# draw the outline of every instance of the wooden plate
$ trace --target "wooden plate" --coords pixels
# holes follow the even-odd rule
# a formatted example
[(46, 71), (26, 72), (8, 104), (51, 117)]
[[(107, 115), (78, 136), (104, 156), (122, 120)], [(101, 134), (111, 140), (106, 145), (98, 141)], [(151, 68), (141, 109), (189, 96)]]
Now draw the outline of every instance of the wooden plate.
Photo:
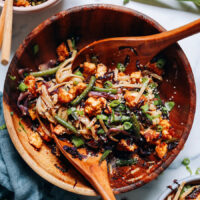
[[(18, 78), (13, 82), (7, 75), (4, 88), (4, 99), (3, 99), (5, 119), (10, 136), (16, 148), (22, 157), (33, 170), (45, 179), (55, 185), (69, 191), (80, 194), (89, 195), (95, 195), (94, 191), (88, 183), (84, 179), (71, 165), (65, 164), (67, 171), (61, 172), (57, 167), (63, 168), (58, 160), (51, 152), (47, 145), (43, 145), (41, 150), (37, 151), (28, 143), (27, 132), (31, 131), (30, 127), (32, 122), (27, 119), (20, 122), (24, 124), (26, 132), (24, 132), (19, 124), (20, 118), (20, 113), (17, 107), (16, 103), (19, 93), (17, 89), (19, 79), (18, 70), (22, 68), (26, 68), (36, 70), (38, 65), (56, 57), (55, 52), (56, 47), (63, 41), (71, 37), (79, 37), (79, 41), (77, 45), (78, 49), (91, 42), (98, 39), (119, 36), (127, 36), (146, 35), (164, 31), (164, 30), (158, 23), (146, 16), (133, 10), (111, 5), (88, 5), (86, 6), (73, 8), (69, 10), (61, 12), (45, 21), (32, 31), (26, 38), (23, 43), (18, 49), (9, 67), (8, 74), (14, 75)], [(172, 124), (181, 138), (179, 144), (170, 152), (169, 152), (164, 160), (157, 163), (158, 165), (153, 167), (150, 171), (140, 178), (134, 175), (135, 181), (130, 181), (130, 172), (133, 167), (127, 167), (120, 171), (120, 176), (115, 180), (110, 180), (115, 193), (126, 192), (135, 189), (156, 178), (175, 158), (183, 147), (191, 128), (194, 116), (196, 103), (196, 95), (194, 79), (189, 63), (184, 53), (178, 45), (174, 44), (165, 50), (163, 54), (168, 60), (164, 81), (161, 86), (161, 90), (162, 98), (167, 100), (170, 98), (176, 102), (176, 106), (171, 113), (170, 118)], [(34, 45), (38, 45), (40, 51), (34, 56), (33, 49)], [(11, 111), (15, 113), (12, 117), (10, 114)]]

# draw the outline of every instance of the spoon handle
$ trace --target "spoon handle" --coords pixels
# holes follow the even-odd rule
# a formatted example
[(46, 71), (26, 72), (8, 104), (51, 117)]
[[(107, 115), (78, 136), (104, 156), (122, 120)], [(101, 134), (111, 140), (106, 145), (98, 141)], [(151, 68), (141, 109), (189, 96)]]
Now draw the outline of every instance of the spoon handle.
[(149, 49), (149, 53), (152, 54), (152, 53), (155, 55), (162, 50), (172, 44), (180, 40), (197, 33), (200, 32), (200, 19), (198, 19), (190, 23), (175, 29), (157, 34), (149, 36), (147, 36), (142, 37), (145, 41), (145, 37), (147, 37), (147, 39), (149, 43), (145, 43), (148, 45)]
[(104, 200), (116, 200), (116, 199), (111, 188), (109, 181), (107, 170), (105, 174), (105, 169), (107, 169), (107, 164), (106, 161), (105, 161), (100, 164), (104, 166), (99, 166), (99, 163), (92, 165), (89, 170), (92, 175), (92, 179), (91, 182), (96, 189)]

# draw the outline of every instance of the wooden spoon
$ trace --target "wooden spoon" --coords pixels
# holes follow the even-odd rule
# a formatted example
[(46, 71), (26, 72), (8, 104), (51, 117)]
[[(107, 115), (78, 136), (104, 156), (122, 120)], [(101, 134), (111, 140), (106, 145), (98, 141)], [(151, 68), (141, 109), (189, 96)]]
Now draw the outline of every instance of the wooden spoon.
[(129, 55), (129, 60), (130, 66), (136, 66), (136, 63), (145, 64), (149, 61), (162, 50), (177, 41), (194, 34), (200, 32), (200, 18), (198, 20), (173, 30), (147, 36), (131, 37), (121, 37), (105, 39), (94, 42), (86, 46), (80, 50), (75, 58), (74, 62), (72, 67), (75, 68), (85, 61), (93, 56), (97, 56), (99, 61), (109, 66), (116, 66), (116, 63), (121, 62)]
[[(106, 161), (101, 162), (101, 165), (100, 162), (101, 154), (99, 154), (95, 156), (91, 156), (81, 160), (79, 158), (75, 158), (70, 154), (65, 151), (64, 146), (72, 147), (71, 143), (65, 140), (59, 140), (55, 134), (52, 134), (53, 138), (58, 147), (71, 164), (84, 176), (99, 193), (102, 197), (105, 200), (115, 200), (115, 197), (112, 190), (110, 186), (107, 169), (107, 165)], [(82, 155), (87, 155), (86, 150), (85, 148), (81, 148), (77, 151)]]

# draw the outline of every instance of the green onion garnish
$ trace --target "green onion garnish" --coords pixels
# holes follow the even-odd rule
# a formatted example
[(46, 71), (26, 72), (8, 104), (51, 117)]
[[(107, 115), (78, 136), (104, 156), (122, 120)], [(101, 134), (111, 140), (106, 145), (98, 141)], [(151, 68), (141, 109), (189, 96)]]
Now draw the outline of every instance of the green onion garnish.
[(100, 119), (105, 121), (108, 120), (108, 116), (107, 116), (103, 114), (99, 115), (98, 115), (95, 117), (99, 120)]
[(113, 86), (112, 82), (108, 81), (107, 80), (104, 84), (104, 87), (107, 88), (111, 88)]
[(21, 82), (18, 87), (18, 88), (21, 92), (25, 92), (28, 88), (28, 86), (23, 82)]
[(182, 164), (186, 166), (190, 164), (190, 159), (189, 158), (185, 158), (182, 162)]
[(111, 150), (108, 150), (104, 151), (104, 152), (100, 159), (100, 163), (105, 160), (112, 151)]
[(170, 112), (173, 108), (175, 105), (176, 104), (172, 101), (168, 102), (167, 103), (166, 101), (165, 106), (168, 112), (169, 111)]
[(197, 168), (195, 172), (196, 175), (200, 175), (200, 168)]
[(97, 132), (97, 134), (101, 135), (106, 133), (105, 132), (103, 129), (99, 129)]
[(33, 52), (35, 56), (39, 51), (39, 45), (37, 44), (36, 43), (33, 47)]
[(126, 68), (122, 63), (118, 63), (117, 65), (117, 69), (121, 72), (124, 72)]
[(120, 104), (120, 101), (118, 100), (114, 100), (108, 105), (111, 105), (109, 106), (113, 108), (116, 107)]
[(124, 166), (128, 166), (132, 165), (137, 164), (137, 161), (139, 160), (135, 159), (123, 160), (118, 159), (116, 162), (116, 166), (120, 166), (120, 167)]
[(141, 109), (143, 113), (146, 113), (149, 109), (149, 108), (148, 104), (144, 104), (146, 105), (141, 106)]
[(78, 69), (74, 74), (78, 76), (83, 76), (83, 75)]
[(161, 58), (157, 60), (156, 65), (159, 69), (162, 69), (166, 63), (166, 60), (162, 58)]
[(15, 79), (16, 81), (16, 76), (14, 76), (8, 75), (10, 79), (14, 81)]
[(124, 122), (123, 124), (124, 130), (128, 130), (132, 127), (132, 123), (128, 122)]
[(76, 147), (78, 148), (79, 147), (83, 145), (84, 145), (84, 140), (82, 138), (75, 136), (72, 137), (72, 142), (75, 146)]

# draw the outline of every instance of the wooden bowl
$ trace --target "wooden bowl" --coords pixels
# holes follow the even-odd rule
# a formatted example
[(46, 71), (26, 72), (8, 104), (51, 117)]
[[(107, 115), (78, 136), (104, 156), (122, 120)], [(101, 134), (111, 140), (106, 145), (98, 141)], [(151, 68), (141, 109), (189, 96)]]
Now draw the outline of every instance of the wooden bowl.
[[(43, 145), (41, 151), (36, 151), (28, 142), (26, 131), (27, 132), (31, 131), (30, 126), (32, 122), (27, 119), (22, 119), (26, 132), (23, 131), (19, 124), (21, 116), (16, 104), (19, 93), (16, 88), (20, 79), (17, 71), (21, 68), (27, 68), (37, 70), (38, 65), (56, 57), (55, 52), (56, 47), (63, 41), (72, 36), (81, 38), (77, 45), (78, 49), (95, 40), (111, 37), (122, 36), (132, 36), (154, 34), (165, 30), (157, 23), (146, 16), (133, 10), (117, 6), (109, 5), (88, 5), (86, 6), (73, 8), (66, 11), (61, 12), (45, 21), (32, 31), (26, 38), (23, 43), (18, 49), (9, 67), (8, 74), (15, 75), (17, 78), (14, 82), (7, 76), (4, 89), (4, 99), (3, 99), (5, 119), (10, 136), (16, 148), (22, 157), (33, 170), (45, 179), (59, 187), (75, 193), (87, 195), (95, 195), (95, 191), (92, 188), (75, 169), (71, 165), (67, 164), (67, 171), (62, 172), (54, 166), (61, 166), (59, 160), (51, 152), (47, 145)], [(167, 100), (170, 98), (176, 102), (176, 106), (171, 113), (170, 118), (171, 122), (181, 139), (178, 145), (170, 152), (169, 152), (164, 160), (160, 161), (141, 177), (134, 175), (135, 181), (129, 182), (133, 175), (130, 175), (131, 167), (124, 167), (119, 173), (117, 177), (110, 177), (111, 185), (115, 193), (126, 192), (135, 189), (156, 178), (176, 157), (181, 150), (189, 134), (195, 113), (196, 97), (195, 85), (192, 70), (184, 53), (178, 45), (174, 44), (165, 50), (162, 54), (169, 60), (166, 69), (165, 79), (161, 86), (161, 94), (163, 99)], [(33, 53), (33, 48), (36, 43), (39, 47), (39, 51), (36, 57)], [(11, 111), (15, 113), (12, 117), (10, 114)]]
[[(39, 5), (34, 6), (22, 7), (23, 6), (19, 7), (15, 6), (13, 7), (13, 11), (16, 13), (24, 14), (29, 13), (36, 12), (47, 9), (48, 8), (56, 5), (62, 0), (49, 0)], [(4, 5), (4, 0), (0, 0), (0, 7), (3, 7)]]

